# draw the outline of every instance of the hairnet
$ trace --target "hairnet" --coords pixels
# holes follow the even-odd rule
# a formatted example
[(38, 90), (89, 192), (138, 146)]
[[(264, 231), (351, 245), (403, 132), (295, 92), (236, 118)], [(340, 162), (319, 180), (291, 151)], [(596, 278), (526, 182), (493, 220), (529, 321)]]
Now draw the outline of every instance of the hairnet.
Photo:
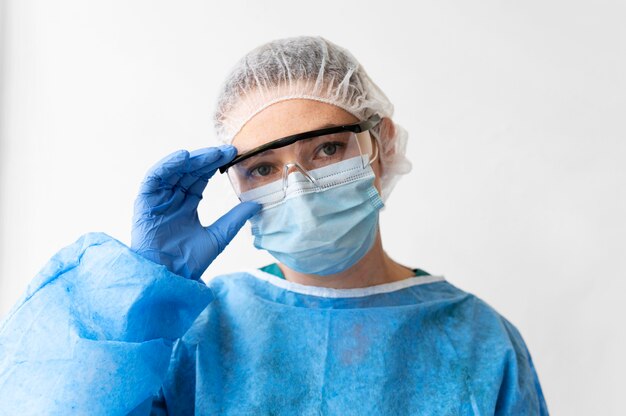
[(218, 140), (225, 143), (231, 143), (234, 137), (251, 118), (272, 104), (289, 99), (310, 99), (338, 106), (363, 121), (374, 114), (389, 118), (372, 131), (379, 145), (382, 168), (381, 179), (382, 197), (385, 201), (400, 175), (410, 172), (411, 164), (406, 157), (407, 131), (391, 120), (393, 105), (379, 87), (370, 79), (365, 70), (349, 51), (323, 38), (304, 36), (275, 40), (253, 49), (238, 62), (227, 77), (220, 91), (214, 116), (214, 123)]

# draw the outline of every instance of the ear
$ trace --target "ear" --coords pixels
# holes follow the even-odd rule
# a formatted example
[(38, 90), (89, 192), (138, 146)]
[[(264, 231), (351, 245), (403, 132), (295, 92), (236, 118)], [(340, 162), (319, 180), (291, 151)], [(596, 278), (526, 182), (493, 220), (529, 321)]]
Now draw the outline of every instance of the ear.
[(379, 136), (382, 147), (379, 151), (381, 152), (381, 159), (387, 160), (392, 157), (395, 152), (395, 140), (394, 140), (396, 132), (395, 126), (392, 120), (388, 117), (384, 117), (381, 121), (378, 128)]
[(387, 117), (383, 117), (380, 123), (380, 126), (381, 132), (384, 131), (387, 133), (388, 137), (393, 137), (395, 134), (395, 126), (391, 118)]
[(385, 116), (377, 127), (380, 143), (377, 143), (379, 155), (373, 166), (372, 166), (376, 175), (375, 185), (380, 194), (381, 192), (381, 178), (384, 169), (382, 160), (388, 160), (395, 152), (395, 140), (394, 140), (396, 132), (395, 126), (391, 119)]

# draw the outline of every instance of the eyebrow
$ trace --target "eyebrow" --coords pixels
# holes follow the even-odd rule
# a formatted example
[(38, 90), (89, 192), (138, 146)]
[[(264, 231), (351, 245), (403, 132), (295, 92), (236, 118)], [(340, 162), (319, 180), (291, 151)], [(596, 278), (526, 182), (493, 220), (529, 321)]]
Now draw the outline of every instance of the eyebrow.
[[(275, 153), (273, 149), (269, 149), (265, 151), (264, 150), (263, 154), (268, 155), (274, 154)], [(245, 167), (246, 160), (245, 160), (239, 163), (243, 164)], [(248, 152), (247, 151), (247, 150), (243, 152), (242, 153)], [(250, 161), (250, 159), (246, 159), (249, 161)]]

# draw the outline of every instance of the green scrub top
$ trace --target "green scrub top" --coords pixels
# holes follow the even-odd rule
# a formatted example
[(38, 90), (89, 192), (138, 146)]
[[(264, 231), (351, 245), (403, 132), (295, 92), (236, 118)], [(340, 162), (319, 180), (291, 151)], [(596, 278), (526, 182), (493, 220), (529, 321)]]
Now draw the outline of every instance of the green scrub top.
[[(285, 279), (285, 278), (277, 263), (273, 263), (268, 265), (261, 268), (259, 269), (262, 271), (271, 274), (280, 278)], [(415, 268), (417, 269), (412, 269), (416, 277), (419, 276), (429, 276), (430, 274), (425, 271)]]

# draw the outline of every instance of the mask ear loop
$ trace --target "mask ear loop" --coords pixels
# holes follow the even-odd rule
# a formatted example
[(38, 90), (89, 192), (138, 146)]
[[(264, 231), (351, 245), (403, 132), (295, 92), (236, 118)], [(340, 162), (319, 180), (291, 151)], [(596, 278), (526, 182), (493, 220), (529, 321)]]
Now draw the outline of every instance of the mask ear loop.
[(378, 141), (370, 132), (370, 137), (373, 143), (374, 150), (374, 154), (373, 156), (368, 163), (368, 165), (371, 165), (375, 162), (379, 155), (379, 146)]
[[(363, 167), (364, 168), (369, 165), (371, 165), (375, 162), (379, 155), (379, 146), (378, 141), (375, 134), (373, 130), (370, 130), (363, 133), (368, 134), (368, 135), (372, 145), (373, 155)], [(358, 146), (359, 144), (359, 149), (362, 153), (362, 150), (359, 142), (357, 141)]]

